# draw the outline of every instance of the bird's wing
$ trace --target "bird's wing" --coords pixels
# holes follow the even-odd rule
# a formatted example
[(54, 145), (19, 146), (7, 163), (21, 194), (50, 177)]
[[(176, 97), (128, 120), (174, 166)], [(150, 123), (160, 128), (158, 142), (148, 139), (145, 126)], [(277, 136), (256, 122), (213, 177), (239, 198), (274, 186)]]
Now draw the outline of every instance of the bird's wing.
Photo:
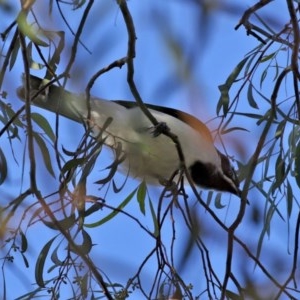
[[(213, 140), (211, 134), (209, 130), (205, 124), (195, 117), (185, 112), (172, 108), (145, 103), (146, 107), (152, 110), (167, 114), (187, 124), (199, 133), (206, 140), (212, 143), (213, 143)], [(127, 109), (131, 109), (139, 107), (137, 103), (132, 101), (118, 100), (114, 100), (113, 102), (117, 103), (122, 106), (126, 107)]]

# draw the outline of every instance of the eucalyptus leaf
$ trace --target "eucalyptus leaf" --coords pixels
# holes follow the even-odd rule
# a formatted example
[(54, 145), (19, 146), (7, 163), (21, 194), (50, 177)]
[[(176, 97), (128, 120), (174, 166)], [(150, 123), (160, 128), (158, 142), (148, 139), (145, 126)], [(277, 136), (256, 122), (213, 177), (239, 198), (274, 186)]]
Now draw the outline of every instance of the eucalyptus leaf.
[(105, 217), (94, 223), (88, 224), (84, 224), (85, 227), (91, 228), (100, 226), (114, 218), (120, 211), (121, 210), (125, 208), (125, 207), (131, 200), (136, 193), (137, 191), (137, 189), (136, 189), (132, 191), (118, 207)]
[(45, 143), (45, 142), (38, 133), (33, 132), (33, 136), (39, 147), (42, 154), (45, 165), (48, 172), (55, 178), (55, 173), (52, 166), (52, 161), (49, 152), (48, 148)]
[(19, 231), (21, 238), (21, 250), (20, 248), (21, 253), (23, 253), (27, 251), (28, 245), (27, 239), (25, 235), (21, 229), (20, 232)]
[(139, 185), (137, 192), (137, 200), (139, 204), (140, 210), (143, 214), (144, 216), (145, 214), (145, 200), (147, 192), (147, 187), (145, 181), (141, 181), (143, 182)]
[(8, 171), (7, 167), (7, 163), (6, 158), (1, 148), (0, 149), (0, 185), (4, 182), (7, 176), (7, 171)]
[(82, 238), (83, 238), (82, 244), (76, 244), (76, 248), (74, 248), (71, 246), (70, 245), (70, 250), (79, 255), (88, 255), (91, 250), (92, 246), (93, 246), (91, 237), (90, 236), (85, 230), (81, 230), (82, 234)]
[(70, 216), (67, 216), (67, 217), (60, 220), (57, 220), (57, 222), (59, 226), (59, 228), (56, 227), (58, 227), (56, 224), (51, 221), (42, 220), (45, 225), (49, 228), (54, 230), (58, 230), (61, 228), (65, 230), (67, 230), (71, 228), (75, 223), (76, 220), (75, 215), (73, 212)]
[(44, 276), (43, 276), (46, 258), (47, 258), (50, 248), (57, 236), (55, 236), (45, 244), (40, 253), (37, 260), (35, 267), (35, 278), (37, 285), (44, 288), (45, 286)]
[(53, 143), (55, 142), (56, 138), (54, 133), (49, 123), (46, 118), (41, 115), (42, 114), (36, 113), (31, 113), (31, 117), (34, 122), (39, 126), (50, 139)]
[(219, 85), (219, 89), (221, 93), (217, 106), (217, 114), (219, 115), (221, 109), (223, 109), (223, 112), (226, 117), (229, 107), (230, 98), (229, 96), (229, 92), (232, 85), (236, 80), (238, 76), (249, 58), (248, 56), (241, 61), (238, 64), (231, 73), (226, 80), (227, 81), (223, 84)]
[(38, 30), (33, 27), (34, 26), (29, 25), (26, 19), (26, 14), (25, 10), (22, 10), (19, 14), (17, 18), (17, 21), (19, 30), (33, 42), (38, 45), (44, 47), (49, 46), (48, 43), (45, 42), (38, 37)]
[(151, 200), (149, 198), (149, 204), (152, 217), (153, 224), (154, 226), (154, 231), (153, 233), (155, 237), (158, 237), (159, 233), (159, 227), (157, 217)]
[(300, 143), (299, 141), (296, 147), (295, 156), (295, 176), (296, 182), (299, 188), (300, 186)]

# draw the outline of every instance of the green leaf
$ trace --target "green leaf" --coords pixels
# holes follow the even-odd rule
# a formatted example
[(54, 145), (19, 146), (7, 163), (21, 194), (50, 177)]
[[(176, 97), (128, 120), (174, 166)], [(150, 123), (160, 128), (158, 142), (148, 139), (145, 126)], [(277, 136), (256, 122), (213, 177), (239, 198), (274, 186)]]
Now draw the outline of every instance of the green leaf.
[(226, 116), (225, 111), (227, 114), (230, 100), (229, 95), (229, 91), (230, 87), (226, 86), (226, 84), (223, 85), (219, 85), (219, 90), (221, 93), (221, 95), (217, 105), (217, 115), (219, 115), (221, 109), (223, 106), (223, 111)]
[(45, 46), (43, 47), (49, 46), (49, 45), (38, 37), (38, 30), (36, 29), (32, 26), (27, 23), (26, 17), (26, 13), (23, 9), (19, 14), (17, 18), (17, 22), (19, 30), (32, 41), (36, 44), (40, 46)]
[(255, 119), (259, 120), (261, 119), (263, 115), (250, 113), (245, 113), (235, 112), (235, 115), (244, 116), (251, 119)]
[(300, 143), (299, 141), (296, 147), (295, 156), (295, 176), (296, 182), (299, 188), (300, 186)]
[[(86, 217), (91, 215), (98, 211), (98, 210), (103, 209), (104, 204), (100, 202), (95, 202), (95, 203), (90, 206), (90, 207), (85, 210), (84, 215)], [(95, 201), (96, 201), (97, 198), (89, 195), (87, 196), (89, 199), (93, 199), (94, 197)]]
[(263, 71), (261, 76), (260, 83), (260, 88), (262, 88), (263, 83), (267, 75), (267, 69)]
[[(70, 245), (70, 250), (79, 255), (86, 255), (91, 251), (93, 244), (92, 245), (92, 240), (89, 234), (84, 230), (80, 231), (82, 232), (83, 241), (82, 244), (76, 244), (76, 248), (72, 248)], [(77, 251), (78, 250), (80, 251)]]
[(215, 198), (214, 204), (215, 202), (215, 207), (218, 209), (222, 209), (227, 206), (225, 204), (224, 206), (221, 202), (221, 197), (222, 199), (221, 194), (222, 193), (218, 193)]
[(137, 200), (139, 204), (140, 210), (144, 216), (145, 214), (145, 200), (147, 192), (147, 187), (145, 181), (142, 181), (142, 182), (138, 188), (137, 193)]
[(12, 127), (11, 132), (11, 136), (10, 134), (9, 139), (13, 139), (16, 138), (20, 139), (19, 136), (19, 134), (18, 127), (14, 126), (10, 126)]
[(79, 282), (81, 293), (80, 293), (83, 299), (87, 299), (88, 293), (88, 281), (90, 277), (89, 278), (89, 273), (86, 273), (83, 277), (82, 275), (80, 282)]
[(21, 229), (20, 232), (19, 231), (21, 238), (21, 250), (20, 248), (21, 253), (23, 253), (27, 251), (28, 245), (27, 239), (25, 235)]
[(289, 147), (294, 156), (296, 157), (297, 142), (300, 138), (300, 127), (298, 126), (294, 126), (291, 131), (289, 135), (288, 140)]
[(28, 195), (27, 193), (23, 193), (16, 198), (12, 200), (7, 208), (11, 208), (10, 209), (7, 214), (4, 218), (5, 219), (1, 220), (1, 225), (2, 229), (6, 228), (7, 225), (10, 220), (14, 215), (16, 211), (20, 206), (22, 202)]
[(235, 300), (239, 300), (241, 299), (241, 295), (236, 293), (229, 290), (225, 290), (227, 291), (225, 293), (228, 298), (228, 299)]
[[(61, 220), (58, 220), (57, 222), (62, 229), (67, 230), (71, 228), (75, 223), (76, 220), (75, 215), (74, 213), (69, 216)], [(58, 230), (57, 226), (51, 221), (42, 220), (42, 221), (45, 225), (51, 229), (56, 230)]]
[(293, 192), (290, 184), (288, 180), (287, 182), (287, 195), (286, 199), (287, 203), (287, 212), (289, 219), (291, 216), (291, 214), (293, 206)]
[(39, 147), (42, 154), (45, 165), (47, 170), (50, 174), (51, 175), (55, 178), (55, 174), (52, 165), (52, 161), (49, 152), (48, 148), (45, 143), (43, 139), (40, 136), (40, 135), (34, 132), (33, 131), (33, 136)]
[(274, 52), (268, 55), (263, 56), (260, 61), (263, 62), (265, 62), (271, 59), (275, 56), (276, 53), (277, 55), (277, 52)]
[(257, 109), (259, 108), (253, 96), (253, 88), (252, 84), (249, 84), (247, 93), (247, 97), (249, 105), (254, 108)]
[(35, 279), (37, 284), (41, 287), (45, 287), (45, 283), (43, 277), (44, 268), (46, 259), (48, 255), (48, 253), (53, 242), (56, 238), (58, 236), (55, 236), (45, 244), (40, 253), (37, 260), (35, 267)]
[(50, 139), (53, 143), (55, 142), (56, 138), (54, 133), (49, 123), (46, 118), (41, 115), (42, 114), (36, 113), (31, 113), (31, 117), (34, 122), (39, 126)]
[(234, 127), (231, 127), (226, 129), (222, 129), (222, 132), (221, 130), (222, 135), (235, 131), (244, 131), (249, 132), (249, 130), (245, 128), (241, 127), (237, 127), (238, 126)]
[(230, 99), (229, 95), (229, 91), (232, 85), (235, 81), (249, 58), (249, 56), (245, 58), (234, 68), (232, 72), (228, 77), (225, 83), (219, 86), (219, 89), (221, 93), (221, 95), (217, 105), (217, 114), (219, 115), (221, 108), (223, 108), (223, 112), (226, 117), (228, 111)]
[(66, 162), (64, 166), (62, 167), (61, 172), (63, 174), (64, 174), (69, 171), (73, 169), (73, 168), (77, 168), (77, 167), (82, 165), (85, 161), (87, 159), (83, 158), (75, 158), (73, 159), (72, 159)]
[(275, 136), (275, 138), (277, 138), (283, 135), (286, 124), (286, 120), (282, 120), (284, 121), (281, 121), (278, 125), (276, 129)]
[(275, 189), (279, 188), (283, 182), (285, 178), (285, 162), (282, 158), (280, 153), (277, 158), (275, 166), (276, 166), (275, 171), (275, 182), (272, 187), (273, 192), (275, 192)]
[(234, 69), (227, 79), (225, 84), (229, 87), (231, 87), (231, 86), (235, 81), (243, 68), (245, 64), (249, 58), (248, 56), (238, 63), (238, 64)]
[(29, 264), (27, 259), (25, 255), (23, 255), (25, 254), (21, 252), (21, 255), (22, 257), (26, 268), (29, 268)]
[[(14, 118), (14, 120), (13, 124), (22, 128), (23, 128), (23, 123), (21, 122), (19, 117), (16, 117), (16, 112), (10, 107), (12, 106), (8, 104), (3, 102), (4, 101), (0, 101), (0, 104), (2, 112), (5, 113), (5, 118), (1, 117), (1, 121), (5, 124), (11, 119)], [(12, 127), (11, 125), (10, 128)]]
[(10, 71), (13, 67), (16, 61), (16, 59), (18, 56), (19, 51), (20, 47), (20, 44), (19, 39), (17, 39), (14, 44), (10, 58), (9, 65), (9, 69)]
[(81, 178), (80, 180), (85, 180), (89, 175), (92, 171), (93, 169), (98, 156), (101, 151), (101, 146), (99, 147), (97, 147), (97, 151), (91, 150), (94, 152), (91, 157), (89, 157), (83, 168)]
[(153, 233), (156, 238), (159, 234), (159, 228), (157, 219), (156, 214), (154, 208), (152, 204), (152, 202), (149, 198), (149, 204), (151, 213), (154, 226), (154, 233)]
[(273, 204), (268, 210), (266, 216), (265, 215), (264, 225), (260, 235), (259, 238), (256, 251), (256, 257), (257, 261), (259, 261), (265, 235), (270, 235), (270, 225), (272, 218), (273, 215), (276, 210), (276, 208)]
[(100, 226), (109, 221), (117, 215), (120, 211), (121, 210), (128, 204), (135, 194), (137, 190), (136, 188), (134, 191), (130, 193), (122, 203), (112, 212), (108, 215), (102, 219), (94, 223), (88, 224), (84, 224), (85, 227), (91, 228), (95, 227)]
[(0, 185), (4, 182), (7, 176), (7, 162), (5, 156), (3, 152), (0, 147)]
[[(60, 266), (64, 265), (63, 264), (63, 261), (60, 260), (58, 256), (58, 250), (60, 246), (59, 244), (54, 250), (51, 255), (51, 260), (55, 265), (55, 267)], [(53, 268), (51, 267), (48, 271), (48, 273), (51, 272), (50, 269), (52, 270)]]

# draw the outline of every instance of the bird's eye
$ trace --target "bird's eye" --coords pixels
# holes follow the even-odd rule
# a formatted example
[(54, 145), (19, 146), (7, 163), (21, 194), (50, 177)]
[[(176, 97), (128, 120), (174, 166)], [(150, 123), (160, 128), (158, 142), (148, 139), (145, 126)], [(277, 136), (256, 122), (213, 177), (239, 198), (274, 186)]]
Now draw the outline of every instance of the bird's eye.
[(234, 168), (231, 168), (229, 172), (229, 175), (232, 180), (238, 185), (239, 185), (239, 181), (236, 171), (235, 172)]
[(237, 176), (235, 171), (232, 167), (230, 168), (229, 168), (227, 172), (227, 176), (232, 179), (235, 180), (237, 179)]

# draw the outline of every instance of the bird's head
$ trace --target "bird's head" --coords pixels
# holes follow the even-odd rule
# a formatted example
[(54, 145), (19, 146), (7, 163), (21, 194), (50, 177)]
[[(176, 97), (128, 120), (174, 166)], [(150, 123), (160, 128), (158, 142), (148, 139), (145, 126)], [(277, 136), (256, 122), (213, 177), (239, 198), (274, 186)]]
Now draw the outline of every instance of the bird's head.
[(196, 161), (190, 166), (190, 170), (191, 176), (195, 184), (199, 185), (205, 188), (228, 192), (240, 196), (241, 192), (239, 188), (239, 181), (237, 175), (235, 171), (231, 165), (228, 157), (223, 154), (217, 150), (220, 159), (219, 163), (215, 164), (211, 163), (205, 163), (200, 161)]

